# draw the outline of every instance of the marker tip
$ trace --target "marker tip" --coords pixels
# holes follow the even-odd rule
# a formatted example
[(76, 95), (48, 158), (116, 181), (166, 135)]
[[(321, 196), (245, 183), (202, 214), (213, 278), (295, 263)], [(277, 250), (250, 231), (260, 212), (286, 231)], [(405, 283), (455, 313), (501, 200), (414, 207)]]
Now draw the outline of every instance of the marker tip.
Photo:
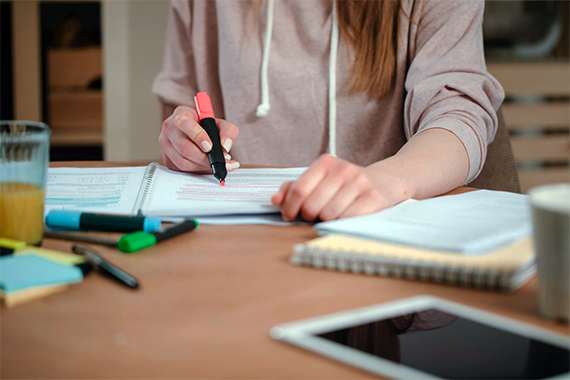
[(221, 186), (225, 186), (225, 181), (221, 180), (223, 181), (220, 181)]

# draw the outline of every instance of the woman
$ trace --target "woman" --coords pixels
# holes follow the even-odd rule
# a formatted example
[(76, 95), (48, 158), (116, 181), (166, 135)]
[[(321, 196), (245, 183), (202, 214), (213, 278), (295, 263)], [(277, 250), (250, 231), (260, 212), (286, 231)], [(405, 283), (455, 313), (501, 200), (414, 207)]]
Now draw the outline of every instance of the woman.
[(208, 91), (219, 119), (220, 138), (227, 153), (229, 171), (237, 168), (240, 162), (265, 165), (310, 167), (295, 183), (286, 183), (271, 200), (281, 207), (283, 216), (288, 221), (299, 215), (307, 220), (328, 220), (374, 212), (407, 199), (432, 197), (472, 181), (480, 172), (485, 161), (487, 145), (493, 140), (497, 127), (496, 112), (505, 95), (500, 85), (485, 69), (482, 39), (483, 0), (434, 0), (328, 1), (324, 0), (210, 1), (173, 1), (163, 67), (152, 88), (163, 102), (165, 119), (159, 139), (166, 165), (177, 170), (199, 172), (209, 170), (206, 153), (212, 145), (198, 123), (195, 111), (191, 108), (193, 96), (200, 91)]

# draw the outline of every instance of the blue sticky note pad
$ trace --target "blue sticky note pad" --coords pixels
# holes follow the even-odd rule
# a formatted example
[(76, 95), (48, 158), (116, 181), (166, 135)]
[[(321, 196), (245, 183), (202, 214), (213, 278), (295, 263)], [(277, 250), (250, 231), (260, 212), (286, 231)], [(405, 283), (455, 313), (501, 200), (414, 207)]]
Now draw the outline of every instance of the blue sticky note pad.
[(6, 291), (15, 291), (34, 286), (39, 286), (57, 284), (68, 284), (81, 282), (83, 277), (81, 270), (77, 267), (58, 263), (33, 254), (19, 256), (17, 255), (4, 256), (0, 258), (0, 288)]

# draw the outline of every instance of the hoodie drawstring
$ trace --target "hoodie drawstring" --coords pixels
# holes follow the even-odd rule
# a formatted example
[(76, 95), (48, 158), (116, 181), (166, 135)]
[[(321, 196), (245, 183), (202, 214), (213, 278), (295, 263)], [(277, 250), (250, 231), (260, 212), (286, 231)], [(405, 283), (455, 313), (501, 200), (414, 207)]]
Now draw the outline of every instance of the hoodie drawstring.
[(268, 79), (267, 75), (271, 41), (272, 37), (274, 6), (274, 0), (268, 0), (266, 18), (266, 29), (261, 69), (261, 104), (259, 104), (256, 110), (256, 116), (261, 118), (269, 115), (270, 108)]
[[(338, 23), (338, 18), (336, 8), (336, 0), (333, 0), (331, 40), (329, 62), (329, 92), (328, 96), (329, 102), (329, 121), (328, 125), (329, 133), (329, 154), (336, 156), (336, 66), (339, 36)], [(261, 101), (256, 110), (256, 116), (261, 118), (269, 115), (270, 108), (268, 79), (267, 75), (272, 34), (274, 13), (274, 0), (268, 0), (267, 4), (266, 23), (266, 29), (261, 68)]]
[(333, 0), (332, 23), (331, 38), (329, 64), (329, 120), (328, 124), (329, 130), (329, 154), (336, 157), (336, 113), (337, 109), (336, 102), (336, 65), (337, 61), (338, 39), (339, 30), (338, 29), (338, 21), (336, 5), (336, 0)]

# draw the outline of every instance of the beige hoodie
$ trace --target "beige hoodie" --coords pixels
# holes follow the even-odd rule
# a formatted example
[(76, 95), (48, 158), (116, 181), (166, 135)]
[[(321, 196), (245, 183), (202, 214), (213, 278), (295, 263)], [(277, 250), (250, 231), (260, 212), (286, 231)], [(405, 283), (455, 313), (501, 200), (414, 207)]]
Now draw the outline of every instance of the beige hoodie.
[[(332, 0), (265, 0), (255, 29), (251, 1), (173, 0), (170, 14), (163, 68), (154, 81), (153, 92), (166, 104), (193, 106), (193, 96), (200, 91), (207, 91), (212, 99), (215, 115), (233, 122), (240, 128), (240, 136), (232, 148), (232, 156), (241, 163), (286, 166), (309, 166), (320, 154), (336, 150), (337, 157), (365, 166), (393, 155), (415, 134), (429, 128), (443, 128), (452, 132), (463, 142), (469, 157), (470, 169), (466, 184), (478, 175), (484, 163), (487, 146), (493, 139), (497, 128), (496, 112), (504, 97), (502, 86), (486, 71), (482, 39), (483, 0), (402, 0), (400, 19), (395, 85), (391, 93), (384, 99), (371, 99), (365, 94), (347, 95), (346, 88), (350, 77), (352, 61), (345, 43), (340, 39), (335, 55), (335, 39), (331, 38), (337, 29)], [(264, 50), (268, 59), (265, 94), (269, 111), (266, 117), (256, 116), (256, 109), (262, 101), (262, 58)], [(335, 92), (329, 95), (329, 84), (336, 81)], [(270, 37), (270, 45), (263, 43), (266, 36)]]

